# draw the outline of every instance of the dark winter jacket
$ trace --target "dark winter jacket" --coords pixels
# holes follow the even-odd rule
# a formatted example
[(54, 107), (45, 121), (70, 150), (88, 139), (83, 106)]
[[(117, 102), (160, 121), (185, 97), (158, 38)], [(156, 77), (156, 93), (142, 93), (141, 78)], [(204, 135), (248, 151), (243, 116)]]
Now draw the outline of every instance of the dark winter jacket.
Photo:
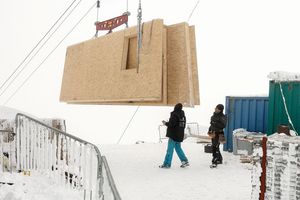
[(222, 113), (224, 112), (216, 113), (214, 112), (213, 116), (211, 118), (210, 124), (211, 124), (209, 128), (209, 131), (213, 131), (218, 133), (223, 132), (223, 130), (226, 126), (227, 121), (227, 117)]
[(173, 112), (171, 112), (170, 118), (168, 122), (166, 122), (167, 129), (167, 133), (166, 136), (172, 139), (177, 142), (182, 142), (184, 137), (184, 131), (186, 124), (186, 119), (185, 114), (181, 107), (180, 106), (176, 107), (178, 105), (176, 105)]

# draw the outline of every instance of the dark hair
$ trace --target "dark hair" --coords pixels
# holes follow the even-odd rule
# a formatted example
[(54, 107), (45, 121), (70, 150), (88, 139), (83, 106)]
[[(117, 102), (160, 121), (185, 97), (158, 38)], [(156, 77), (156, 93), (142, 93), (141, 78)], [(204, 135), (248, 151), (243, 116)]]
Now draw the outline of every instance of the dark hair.
[(224, 109), (224, 105), (220, 104), (219, 103), (216, 107), (218, 110), (223, 111)]
[(174, 111), (181, 111), (183, 106), (181, 103), (177, 103), (174, 108)]

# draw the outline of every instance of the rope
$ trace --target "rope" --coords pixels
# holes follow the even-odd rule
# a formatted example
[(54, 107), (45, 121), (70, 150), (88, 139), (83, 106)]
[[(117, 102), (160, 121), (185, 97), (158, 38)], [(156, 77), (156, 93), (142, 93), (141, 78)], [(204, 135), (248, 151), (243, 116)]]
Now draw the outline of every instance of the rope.
[(196, 4), (190, 14), (188, 18), (187, 22), (189, 22), (192, 16), (200, 1), (201, 0), (198, 0)]
[(24, 85), (32, 76), (44, 63), (61, 44), (73, 31), (79, 24), (89, 13), (96, 4), (95, 2), (92, 7), (89, 8), (89, 9), (82, 17), (64, 37), (57, 45), (45, 58), (36, 68), (25, 80), (17, 89), (8, 99), (3, 105), (6, 105), (12, 98)]
[(13, 72), (6, 80), (1, 86), (0, 89), (0, 91), (3, 87), (10, 79), (16, 72), (27, 59), (31, 54), (39, 45), (48, 34), (55, 26), (65, 14), (72, 6), (77, 0), (74, 0), (68, 7), (61, 15), (51, 27), (47, 32), (39, 41), (34, 47), (21, 62), (18, 66)]
[(296, 133), (298, 136), (298, 134), (294, 126), (290, 116), (287, 108), (285, 96), (284, 97), (282, 86), (280, 81), (279, 83), (281, 94), (283, 101), (285, 109), (286, 115), (287, 113), (288, 120), (291, 125), (293, 129)]
[(0, 95), (0, 98), (7, 90), (18, 77), (28, 65), (33, 59), (40, 51), (51, 38), (61, 26), (68, 18), (73, 12), (81, 2), (83, 0), (79, 0), (79, 1), (73, 8), (69, 13), (57, 27), (50, 35), (47, 39), (39, 48), (35, 53), (29, 60), (22, 68), (12, 80), (6, 87)]
[(119, 144), (124, 135), (132, 121), (134, 117), (139, 109), (140, 106), (138, 106), (135, 111), (133, 115), (127, 125), (119, 139), (117, 143), (118, 144)]

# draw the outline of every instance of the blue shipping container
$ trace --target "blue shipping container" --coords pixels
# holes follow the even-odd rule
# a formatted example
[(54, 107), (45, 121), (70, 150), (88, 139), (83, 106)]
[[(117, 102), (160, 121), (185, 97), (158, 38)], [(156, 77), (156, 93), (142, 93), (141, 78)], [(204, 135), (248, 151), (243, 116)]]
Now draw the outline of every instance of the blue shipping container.
[(268, 126), (267, 127), (268, 119), (268, 105), (269, 97), (243, 97), (227, 96), (226, 99), (225, 113), (227, 116), (227, 125), (225, 131), (226, 142), (223, 147), (223, 150), (231, 152), (233, 151), (233, 130), (240, 128), (243, 128), (250, 132), (259, 132), (266, 133)]

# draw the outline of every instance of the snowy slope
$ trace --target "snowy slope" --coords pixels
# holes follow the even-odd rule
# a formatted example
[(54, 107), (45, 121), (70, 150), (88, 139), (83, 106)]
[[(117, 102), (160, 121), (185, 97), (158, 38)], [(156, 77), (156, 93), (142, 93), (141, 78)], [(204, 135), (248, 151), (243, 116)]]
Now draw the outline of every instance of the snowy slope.
[(111, 145), (99, 146), (100, 150), (107, 158), (119, 192), (123, 200), (197, 200), (201, 199), (206, 200), (249, 200), (251, 196), (251, 164), (239, 164), (239, 157), (229, 153), (223, 153), (225, 163), (218, 166), (218, 169), (210, 169), (209, 166), (211, 159), (211, 154), (204, 153), (204, 146), (200, 144), (184, 142), (183, 147), (191, 165), (190, 167), (184, 169), (180, 168), (179, 160), (175, 153), (173, 159), (173, 166), (169, 169), (161, 169), (157, 167), (162, 163), (166, 149), (166, 143), (158, 144), (115, 145)]

